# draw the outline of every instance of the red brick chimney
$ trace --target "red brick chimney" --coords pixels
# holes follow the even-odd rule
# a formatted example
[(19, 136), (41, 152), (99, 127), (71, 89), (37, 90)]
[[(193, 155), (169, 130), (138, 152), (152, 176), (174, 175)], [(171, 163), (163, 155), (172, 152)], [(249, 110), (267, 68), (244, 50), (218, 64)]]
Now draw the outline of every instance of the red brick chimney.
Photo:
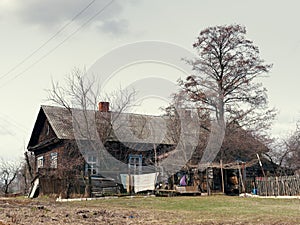
[(98, 107), (100, 112), (109, 112), (109, 102), (99, 102)]

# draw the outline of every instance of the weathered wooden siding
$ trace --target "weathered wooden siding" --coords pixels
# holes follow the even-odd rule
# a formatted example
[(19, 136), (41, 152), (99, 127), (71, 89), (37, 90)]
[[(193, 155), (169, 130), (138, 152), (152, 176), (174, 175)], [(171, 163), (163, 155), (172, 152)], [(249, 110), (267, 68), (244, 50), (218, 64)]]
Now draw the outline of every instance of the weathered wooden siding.
[(68, 183), (67, 180), (53, 177), (41, 177), (40, 180), (40, 193), (44, 195), (46, 195), (57, 194), (55, 195), (61, 194), (64, 199), (67, 195), (71, 195), (68, 197), (83, 197), (85, 193), (85, 188), (84, 183), (80, 178), (76, 179), (75, 179), (68, 191), (70, 193), (65, 193), (68, 189), (66, 187)]
[(62, 161), (62, 158), (64, 150), (64, 145), (57, 145), (52, 148), (48, 148), (50, 149), (46, 151), (42, 151), (36, 152), (36, 161), (38, 157), (43, 156), (44, 158), (44, 168), (50, 168), (51, 162), (51, 153), (57, 153), (57, 164), (58, 166), (61, 165)]
[(55, 133), (52, 128), (48, 121), (49, 120), (45, 120), (38, 138), (38, 144), (44, 141), (49, 140), (56, 137)]

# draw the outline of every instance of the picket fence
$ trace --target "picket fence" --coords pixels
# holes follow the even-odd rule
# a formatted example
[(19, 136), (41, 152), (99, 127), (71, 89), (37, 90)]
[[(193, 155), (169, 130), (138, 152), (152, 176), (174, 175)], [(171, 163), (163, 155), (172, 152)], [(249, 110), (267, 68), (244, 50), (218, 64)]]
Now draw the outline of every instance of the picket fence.
[(295, 175), (293, 176), (269, 177), (256, 177), (255, 182), (256, 184), (257, 194), (263, 196), (300, 196), (300, 176)]

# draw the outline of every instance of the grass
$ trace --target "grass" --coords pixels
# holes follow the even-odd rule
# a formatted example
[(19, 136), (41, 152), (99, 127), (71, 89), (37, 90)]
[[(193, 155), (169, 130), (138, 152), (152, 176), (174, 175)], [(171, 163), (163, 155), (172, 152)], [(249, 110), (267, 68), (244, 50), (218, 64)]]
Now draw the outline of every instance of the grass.
[[(54, 218), (58, 221), (62, 222), (69, 219), (74, 224), (80, 224), (87, 222), (79, 212), (84, 211), (90, 222), (93, 222), (101, 217), (104, 220), (111, 219), (111, 224), (125, 224), (128, 222), (131, 224), (199, 224), (206, 225), (210, 224), (219, 225), (239, 224), (256, 225), (273, 225), (277, 224), (286, 225), (291, 225), (300, 224), (300, 199), (271, 199), (234, 197), (221, 195), (214, 196), (180, 197), (147, 197), (137, 196), (132, 198), (130, 197), (110, 198), (88, 201), (64, 202), (57, 202), (52, 198), (44, 196), (33, 200), (29, 199), (13, 198), (0, 202), (0, 221), (6, 222), (21, 221), (32, 221), (39, 218), (45, 222), (45, 217), (50, 218)], [(51, 219), (48, 224), (53, 224)], [(32, 224), (30, 222), (23, 224)]]
[(121, 198), (79, 202), (70, 202), (66, 203), (73, 207), (76, 206), (108, 208), (112, 208), (120, 210), (146, 211), (161, 215), (167, 219), (176, 221), (178, 214), (184, 221), (197, 222), (207, 222), (211, 221), (232, 224), (238, 221), (245, 224), (300, 224), (300, 199), (274, 199), (246, 198), (234, 197), (218, 195), (218, 196), (184, 197), (173, 197), (169, 198), (159, 197), (151, 197)]

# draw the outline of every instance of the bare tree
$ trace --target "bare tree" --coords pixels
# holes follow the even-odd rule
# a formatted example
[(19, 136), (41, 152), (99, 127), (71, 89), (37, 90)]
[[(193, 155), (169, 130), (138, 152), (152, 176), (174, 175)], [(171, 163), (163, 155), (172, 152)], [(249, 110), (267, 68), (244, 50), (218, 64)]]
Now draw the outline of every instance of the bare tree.
[[(235, 123), (236, 127), (251, 130), (252, 135), (266, 135), (266, 131), (270, 126), (276, 113), (274, 109), (269, 109), (267, 103), (267, 95), (266, 90), (261, 83), (255, 82), (256, 78), (260, 77), (271, 69), (272, 65), (265, 63), (259, 56), (259, 49), (249, 40), (245, 38), (246, 30), (244, 26), (238, 25), (219, 26), (210, 27), (201, 31), (193, 46), (199, 57), (195, 59), (186, 60), (192, 67), (195, 73), (189, 76), (184, 80), (179, 81), (182, 91), (186, 93), (190, 102), (193, 102), (195, 107), (204, 112), (213, 112), (212, 116), (208, 119), (215, 119), (220, 125)], [(205, 129), (209, 130), (209, 126)]]
[(279, 171), (276, 172), (279, 174), (284, 174), (285, 176), (286, 171), (282, 170), (282, 169), (286, 168), (295, 171), (299, 171), (300, 169), (300, 122), (297, 122), (295, 131), (291, 133), (285, 138), (278, 140), (272, 144), (272, 147), (269, 152), (265, 154), (272, 162), (276, 163), (279, 167), (278, 166)]
[(288, 140), (284, 142), (288, 153), (286, 155), (286, 166), (294, 170), (299, 170), (300, 168), (300, 124), (298, 121), (295, 132), (292, 134)]
[(13, 183), (16, 179), (18, 175), (20, 168), (20, 163), (15, 162), (5, 161), (4, 159), (0, 159), (0, 182), (1, 190), (6, 196), (10, 191), (10, 189)]
[[(48, 92), (48, 96), (47, 100), (55, 104), (63, 107), (67, 109), (72, 113), (72, 108), (76, 108), (80, 110), (85, 121), (75, 121), (82, 131), (84, 131), (81, 135), (85, 136), (88, 139), (92, 139), (92, 135), (90, 132), (90, 116), (96, 117), (97, 108), (100, 101), (106, 101), (110, 103), (110, 108), (114, 113), (114, 118), (103, 116), (100, 119), (105, 121), (111, 124), (115, 122), (112, 119), (116, 120), (120, 114), (130, 109), (133, 105), (132, 103), (136, 94), (135, 90), (122, 89), (121, 87), (117, 90), (107, 93), (100, 93), (99, 86), (99, 82), (96, 78), (91, 76), (87, 77), (86, 71), (75, 68), (66, 78), (66, 84), (62, 85), (57, 82), (52, 82), (52, 88)], [(112, 129), (105, 129), (105, 135), (102, 130), (101, 140), (106, 140), (108, 136), (110, 136)]]
[[(103, 166), (109, 161), (104, 159), (106, 158), (105, 151), (100, 151), (111, 136), (113, 131), (118, 128), (113, 127), (114, 121), (118, 119), (119, 115), (129, 109), (132, 105), (135, 94), (134, 90), (121, 89), (104, 95), (99, 90), (99, 83), (95, 77), (87, 77), (85, 70), (74, 69), (66, 79), (66, 84), (62, 86), (59, 82), (52, 82), (52, 89), (48, 90), (48, 101), (65, 108), (73, 115), (73, 126), (80, 137), (76, 144), (88, 149), (87, 154), (94, 155), (102, 159), (101, 166)], [(77, 157), (78, 161), (73, 157), (74, 160), (64, 163), (62, 167), (58, 168), (57, 172), (59, 176), (67, 178), (67, 190), (74, 180), (74, 173), (69, 171), (74, 171), (75, 168), (83, 165), (83, 158)], [(97, 106), (100, 101), (106, 101), (110, 103), (110, 107), (114, 113), (103, 113), (99, 114), (97, 111)], [(85, 179), (86, 195), (89, 195), (90, 185), (90, 174), (84, 174), (89, 176)], [(99, 145), (95, 136), (95, 132), (97, 132), (103, 145)], [(78, 148), (73, 144), (70, 148)], [(68, 154), (73, 151), (68, 149), (69, 153)], [(98, 124), (95, 128), (95, 123)]]
[[(233, 120), (238, 120), (241, 124), (242, 118), (250, 124), (250, 115), (255, 118), (253, 114), (258, 109), (265, 110), (267, 106), (267, 97), (266, 90), (261, 83), (255, 83), (254, 79), (270, 70), (271, 66), (260, 59), (258, 47), (253, 44), (253, 42), (245, 38), (246, 31), (245, 27), (238, 25), (230, 25), (228, 26), (222, 26), (210, 27), (200, 32), (199, 36), (193, 46), (199, 55), (199, 58), (187, 61), (193, 68), (195, 74), (187, 77), (186, 80), (181, 80), (180, 84), (183, 89), (189, 96), (192, 101), (196, 102), (199, 108), (203, 109), (214, 110), (217, 120), (225, 120), (225, 113), (228, 113), (227, 118)], [(255, 124), (254, 120), (251, 124)]]
[(20, 175), (19, 180), (21, 191), (22, 189), (24, 194), (28, 193), (28, 191), (31, 185), (31, 181), (33, 180), (34, 176), (34, 161), (35, 161), (33, 153), (31, 152), (26, 151), (24, 154), (24, 161), (21, 162), (20, 173)]

